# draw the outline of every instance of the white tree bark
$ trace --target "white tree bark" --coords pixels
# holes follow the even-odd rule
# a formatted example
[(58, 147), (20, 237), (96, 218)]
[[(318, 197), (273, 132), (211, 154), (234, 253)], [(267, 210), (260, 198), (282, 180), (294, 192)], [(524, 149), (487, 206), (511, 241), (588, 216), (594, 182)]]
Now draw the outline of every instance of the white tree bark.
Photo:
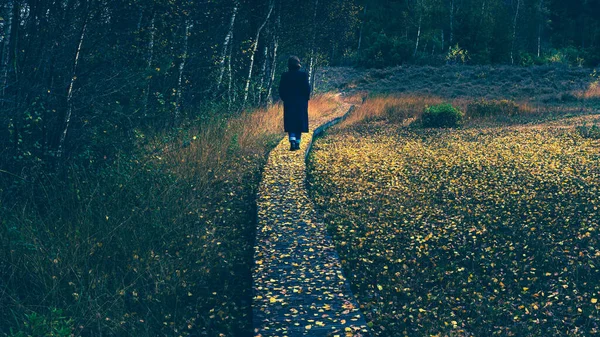
[(232, 94), (232, 82), (233, 78), (231, 60), (233, 46), (231, 45), (230, 44), (227, 61), (228, 75), (228, 100), (229, 104), (228, 111), (231, 111), (231, 106), (235, 97)]
[(418, 31), (416, 40), (415, 49), (413, 55), (413, 57), (415, 57), (418, 51), (419, 44), (420, 40), (422, 24), (423, 12), (423, 8), (421, 8), (420, 11), (419, 22), (418, 27)]
[(267, 71), (266, 73), (268, 61), (268, 47), (266, 44), (263, 51), (263, 62), (260, 73), (260, 82), (258, 88), (257, 104), (260, 106), (262, 102), (263, 91), (264, 87), (265, 79), (267, 76)]
[(179, 67), (178, 82), (177, 95), (175, 115), (175, 121), (177, 121), (181, 115), (182, 96), (183, 86), (183, 75), (185, 70), (186, 62), (188, 58), (188, 45), (190, 30), (193, 25), (188, 18), (185, 23), (185, 30), (184, 43), (182, 57)]
[(234, 7), (230, 21), (230, 23), (227, 35), (225, 37), (221, 54), (219, 60), (219, 76), (217, 82), (217, 90), (221, 86), (225, 70), (226, 59), (230, 44), (232, 40), (236, 16), (239, 9), (239, 1), (234, 1)]
[(454, 38), (454, 0), (451, 0), (450, 17), (450, 42), (449, 46), (451, 47), (453, 46)]
[(276, 71), (277, 61), (277, 55), (278, 45), (279, 43), (277, 38), (274, 42), (273, 49), (273, 57), (269, 82), (266, 99), (267, 101), (267, 105), (271, 105), (273, 103), (272, 94), (272, 90), (274, 83)]
[(0, 56), (1, 63), (0, 66), (0, 77), (1, 81), (0, 83), (2, 90), (2, 96), (4, 96), (8, 83), (8, 78), (9, 60), (10, 56), (9, 53), (12, 30), (14, 9), (14, 4), (12, 0), (8, 0), (5, 7), (7, 15), (3, 30), (4, 32), (2, 42), (2, 53)]
[[(150, 38), (148, 44), (148, 48), (147, 67), (149, 71), (152, 69), (154, 55), (155, 33), (156, 35), (155, 24), (155, 13), (153, 13), (150, 29)], [(148, 104), (150, 95), (151, 85), (151, 78), (148, 78), (147, 81), (145, 98), (144, 99), (144, 116), (147, 116), (148, 110)]]
[(520, 4), (521, 0), (517, 0), (517, 5), (513, 22), (513, 31), (511, 45), (510, 57), (511, 59), (511, 65), (514, 65), (514, 50), (515, 42), (517, 34), (517, 24), (520, 7)]
[(266, 18), (257, 31), (255, 39), (253, 43), (252, 50), (250, 56), (250, 60), (249, 71), (244, 90), (244, 97), (243, 104), (245, 107), (248, 97), (250, 84), (252, 79), (252, 73), (255, 59), (255, 55), (257, 50), (260, 36), (262, 30), (267, 23), (270, 17), (273, 10), (274, 4), (273, 0), (271, 0), (269, 5), (269, 9)]
[(315, 59), (315, 48), (316, 36), (317, 24), (316, 20), (317, 16), (319, 0), (315, 0), (313, 16), (312, 30), (311, 47), (310, 57), (308, 71), (308, 77), (310, 82), (311, 88), (313, 84), (313, 71)]
[(77, 68), (79, 63), (81, 52), (82, 47), (84, 40), (87, 28), (87, 18), (83, 25), (80, 36), (73, 64), (71, 78), (68, 88), (67, 93), (67, 111), (65, 115), (64, 124), (64, 128), (60, 138), (59, 145), (57, 153), (57, 157), (60, 158), (64, 152), (64, 147), (66, 139), (72, 116), (73, 108), (72, 102), (74, 85), (76, 81), (77, 77)]
[(273, 51), (271, 69), (270, 76), (267, 93), (266, 102), (267, 100), (267, 105), (271, 105), (273, 103), (272, 94), (272, 89), (274, 84), (276, 71), (277, 61), (277, 55), (279, 43), (279, 38), (278, 33), (281, 26), (281, 16), (279, 12), (277, 19), (277, 23), (273, 37)]
[(364, 5), (363, 14), (363, 18), (359, 31), (359, 36), (357, 50), (357, 55), (360, 51), (362, 42), (362, 36), (364, 27), (364, 23), (367, 9), (367, 4)]
[(539, 19), (540, 21), (538, 25), (538, 30), (537, 49), (537, 57), (540, 58), (541, 56), (541, 38), (545, 16), (543, 10), (543, 0), (540, 0), (539, 5), (539, 14), (540, 18)]

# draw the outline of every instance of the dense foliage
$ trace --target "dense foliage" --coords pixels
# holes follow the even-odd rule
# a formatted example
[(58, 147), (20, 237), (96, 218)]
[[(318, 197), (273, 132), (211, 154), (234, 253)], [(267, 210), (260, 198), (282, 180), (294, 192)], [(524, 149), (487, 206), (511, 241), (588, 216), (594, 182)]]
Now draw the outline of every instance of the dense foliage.
[(598, 140), (581, 136), (573, 126), (586, 121), (597, 120), (597, 116), (562, 120), (542, 125), (483, 128), (473, 125), (462, 130), (408, 128), (393, 124), (355, 122), (316, 142), (311, 163), (311, 187), (314, 198), (326, 216), (339, 253), (364, 312), (371, 321), (373, 333), (377, 336), (587, 336), (599, 334), (600, 287), (598, 230), (600, 225), (598, 202), (600, 195), (600, 157)]
[(423, 127), (431, 128), (455, 127), (459, 125), (463, 117), (463, 113), (459, 110), (448, 103), (442, 103), (444, 104), (435, 105), (427, 107), (421, 116), (421, 120)]
[(357, 0), (361, 7), (360, 16), (359, 42), (354, 50), (359, 63), (366, 66), (381, 67), (409, 62), (420, 64), (463, 63), (485, 64), (492, 63), (505, 63), (517, 65), (529, 65), (553, 62), (596, 66), (600, 61), (600, 1), (596, 0), (421, 0), (398, 1), (378, 0)]

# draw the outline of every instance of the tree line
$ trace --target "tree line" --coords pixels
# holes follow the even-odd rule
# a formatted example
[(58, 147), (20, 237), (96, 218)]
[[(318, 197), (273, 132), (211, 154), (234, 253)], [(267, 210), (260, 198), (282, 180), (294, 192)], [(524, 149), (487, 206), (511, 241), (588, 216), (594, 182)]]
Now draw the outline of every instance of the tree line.
[(554, 62), (583, 66), (597, 66), (600, 61), (600, 0), (576, 0), (572, 1), (550, 0), (409, 0), (403, 1), (369, 0), (360, 2), (360, 26), (356, 51), (358, 64), (379, 67), (410, 62), (421, 64), (452, 62), (468, 62), (476, 64), (508, 64), (524, 66)]
[(28, 166), (34, 163), (58, 162), (79, 156), (94, 162), (94, 157), (125, 145), (139, 128), (163, 129), (178, 126), (182, 122), (271, 103), (276, 95), (274, 88), (288, 56), (294, 54), (300, 56), (313, 84), (319, 86), (318, 68), (329, 65), (349, 65), (371, 67), (393, 66), (406, 63), (425, 64), (463, 63), (528, 65), (554, 62), (596, 66), (600, 60), (600, 0), (312, 0), (306, 1), (258, 0), (5, 0), (0, 10), (0, 138), (3, 145), (2, 161)]

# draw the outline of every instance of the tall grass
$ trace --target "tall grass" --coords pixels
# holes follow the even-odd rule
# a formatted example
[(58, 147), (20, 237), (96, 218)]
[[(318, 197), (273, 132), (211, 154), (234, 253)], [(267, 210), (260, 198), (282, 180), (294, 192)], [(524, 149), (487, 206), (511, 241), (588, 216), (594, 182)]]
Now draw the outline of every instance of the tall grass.
[[(106, 163), (93, 169), (72, 165), (63, 178), (41, 172), (37, 177), (17, 177), (0, 173), (0, 335), (21, 336), (52, 333), (56, 336), (111, 336), (208, 335), (251, 336), (251, 273), (255, 217), (255, 195), (267, 153), (283, 136), (281, 104), (269, 108), (201, 122), (176, 133), (147, 136), (137, 131), (135, 151), (105, 159)], [(338, 105), (331, 94), (310, 101), (311, 117), (329, 113)]]
[[(563, 105), (545, 104), (538, 102), (488, 99), (476, 98), (456, 98), (452, 99), (431, 95), (409, 94), (382, 94), (369, 97), (364, 97), (364, 102), (339, 126), (346, 127), (360, 124), (364, 122), (378, 122), (395, 123), (407, 125), (419, 119), (426, 108), (444, 103), (449, 103), (460, 110), (466, 113), (466, 119), (464, 127), (480, 127), (499, 123), (514, 124), (544, 120), (567, 114), (585, 114), (594, 111), (589, 109), (585, 109), (577, 105)], [(353, 98), (356, 102), (358, 94)]]

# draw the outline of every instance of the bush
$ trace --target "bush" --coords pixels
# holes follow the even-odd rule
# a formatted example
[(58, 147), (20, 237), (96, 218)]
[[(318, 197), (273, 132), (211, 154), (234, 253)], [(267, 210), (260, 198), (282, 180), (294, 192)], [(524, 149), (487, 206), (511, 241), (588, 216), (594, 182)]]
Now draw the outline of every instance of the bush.
[(458, 126), (462, 119), (463, 113), (449, 103), (445, 103), (426, 108), (422, 116), (422, 123), (423, 127), (454, 127)]
[(490, 100), (482, 99), (471, 103), (467, 107), (467, 115), (471, 117), (505, 116), (516, 116), (519, 112), (519, 107), (514, 101), (508, 100)]

